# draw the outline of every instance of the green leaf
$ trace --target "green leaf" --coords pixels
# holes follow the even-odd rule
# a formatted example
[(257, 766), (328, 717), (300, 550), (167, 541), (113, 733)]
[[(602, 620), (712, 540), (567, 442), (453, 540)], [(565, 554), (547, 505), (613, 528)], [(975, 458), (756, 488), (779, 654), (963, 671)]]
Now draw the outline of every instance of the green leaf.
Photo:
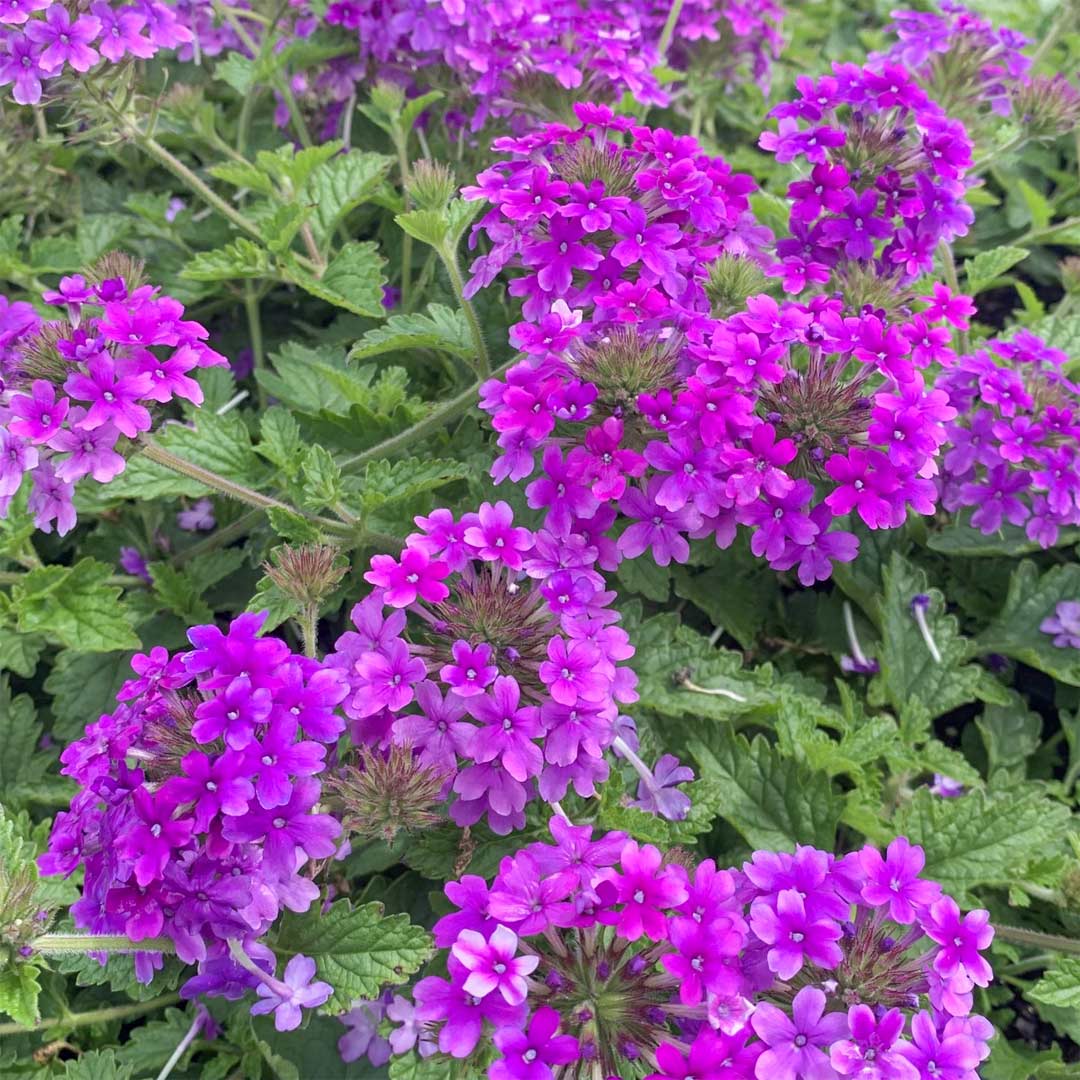
[(831, 850), (835, 843), (835, 831), (844, 807), (844, 798), (833, 789), (829, 776), (782, 756), (779, 750), (759, 734), (752, 742), (723, 725), (690, 742), (690, 748), (704, 775), (716, 786), (719, 813), (755, 848), (791, 851), (799, 842)]
[(411, 925), (406, 915), (385, 916), (382, 904), (372, 903), (353, 909), (348, 900), (338, 900), (326, 912), (313, 911), (308, 917), (286, 916), (278, 939), (278, 948), (293, 953), (301, 953), (315, 959), (319, 976), (334, 987), (334, 993), (324, 1008), (329, 1012), (347, 1010), (356, 999), (373, 999), (385, 985), (400, 985), (421, 967), (433, 951), (430, 936), (422, 927)]
[(1028, 998), (1042, 1004), (1063, 1008), (1080, 1008), (1080, 956), (1059, 956), (1054, 964), (1032, 988), (1025, 993)]
[(1043, 229), (1049, 224), (1053, 214), (1053, 209), (1046, 197), (1023, 178), (1018, 178), (1017, 183), (1017, 188), (1025, 203), (1029, 213), (1032, 227), (1037, 230)]
[(292, 543), (302, 544), (307, 543), (320, 543), (325, 542), (325, 536), (317, 526), (299, 514), (283, 509), (274, 507), (269, 509), (267, 513), (271, 526), (277, 535)]
[[(260, 194), (269, 195), (273, 193), (273, 184), (266, 172), (249, 163), (226, 162), (212, 166), (208, 171), (211, 175), (236, 187), (249, 189)], [(234, 53), (230, 55), (239, 55)]]
[(1005, 246), (1000, 246), (990, 250), (981, 252), (973, 258), (965, 261), (964, 266), (967, 282), (967, 293), (975, 295), (992, 285), (998, 278), (1013, 266), (1025, 259), (1030, 252), (1024, 248)]
[(255, 279), (274, 276), (270, 254), (263, 247), (244, 237), (240, 237), (223, 247), (198, 253), (186, 263), (180, 273), (181, 278), (198, 281), (218, 281), (238, 279)]
[(346, 243), (319, 279), (293, 261), (289, 263), (288, 274), (294, 282), (312, 295), (355, 314), (380, 319), (386, 314), (382, 304), (385, 276), (383, 272), (384, 261), (375, 242), (366, 241)]
[(65, 1062), (65, 1070), (62, 1075), (67, 1080), (130, 1080), (133, 1074), (131, 1066), (119, 1064), (113, 1049), (107, 1050), (94, 1050), (83, 1053), (79, 1058)]
[[(879, 692), (899, 711), (912, 700), (925, 705), (935, 717), (978, 698), (985, 672), (977, 666), (966, 662), (972, 654), (971, 643), (960, 634), (957, 619), (945, 613), (945, 599), (938, 590), (929, 588), (926, 573), (894, 552), (884, 571), (884, 594), (880, 611), (882, 640), (879, 653), (881, 673), (872, 686), (872, 701)], [(936, 662), (922, 637), (911, 607), (913, 598), (918, 595), (929, 595), (930, 605), (925, 616), (942, 661)]]
[(139, 647), (140, 642), (134, 631), (132, 616), (120, 601), (121, 588), (107, 584), (112, 568), (88, 558), (71, 567), (50, 566), (30, 571), (12, 589), (12, 599), (18, 613), (19, 630), (26, 632), (37, 632), (65, 646), (85, 652), (105, 652)]
[(317, 511), (340, 502), (342, 498), (342, 479), (341, 472), (330, 453), (320, 445), (316, 444), (309, 447), (302, 464), (303, 480), (302, 494), (304, 506), (309, 510)]
[(0, 671), (8, 670), (24, 678), (33, 677), (41, 653), (45, 646), (44, 639), (40, 635), (21, 634), (10, 628), (4, 626), (0, 631)]
[[(118, 1062), (129, 1067), (140, 1076), (152, 1076), (157, 1074), (179, 1045), (191, 1027), (193, 1016), (178, 1008), (167, 1008), (160, 1018), (146, 1020), (132, 1029), (116, 1052)], [(187, 1068), (194, 1051), (190, 1046), (175, 1066), (181, 1073)]]
[(418, 313), (391, 315), (384, 324), (368, 331), (353, 347), (349, 354), (349, 359), (365, 359), (391, 352), (418, 349), (433, 349), (467, 360), (473, 356), (474, 346), (466, 319), (460, 311), (440, 304), (430, 304), (426, 314)]
[(926, 849), (926, 876), (940, 882), (945, 891), (959, 898), (970, 898), (970, 890), (981, 885), (1006, 886), (1014, 882), (1033, 858), (1043, 858), (1063, 845), (1070, 814), (1066, 807), (1044, 796), (1035, 786), (990, 794), (977, 790), (956, 798), (941, 799), (923, 787), (898, 810), (893, 820), (894, 831)]
[(67, 741), (81, 737), (85, 724), (96, 720), (104, 713), (111, 712), (115, 704), (115, 696), (121, 685), (132, 675), (129, 651), (104, 654), (81, 654), (74, 650), (64, 650), (57, 655), (44, 685), (45, 692), (52, 695), (52, 712), (54, 720), (54, 735), (59, 739)]
[(433, 90), (406, 101), (399, 114), (399, 123), (402, 130), (407, 133), (412, 128), (422, 112), (445, 96), (441, 91)]
[(322, 165), (310, 175), (299, 195), (299, 202), (315, 207), (310, 226), (320, 248), (331, 238), (337, 226), (351, 210), (368, 200), (382, 182), (393, 162), (392, 157), (367, 151), (353, 150), (345, 154), (339, 155)]
[(34, 754), (42, 732), (42, 725), (37, 722), (34, 702), (26, 693), (12, 697), (7, 677), (0, 677), (0, 796), (10, 804), (17, 801), (18, 792), (32, 787), (45, 772), (45, 761)]
[[(242, 418), (234, 412), (219, 417), (211, 412), (201, 411), (195, 414), (195, 427), (179, 424), (167, 424), (155, 438), (161, 446), (182, 458), (249, 487), (260, 488), (270, 479), (270, 471), (254, 452), (248, 430)], [(145, 455), (138, 455), (129, 461), (126, 470), (109, 485), (110, 494), (125, 498), (148, 499), (173, 496), (201, 497), (211, 492), (201, 483), (148, 459)]]
[(298, 475), (304, 449), (303, 441), (298, 423), (289, 410), (281, 406), (275, 405), (263, 412), (260, 424), (261, 441), (256, 448), (257, 452), (268, 459), (290, 478)]
[(624, 594), (636, 593), (658, 603), (665, 603), (669, 597), (671, 585), (671, 567), (661, 567), (651, 558), (623, 559), (616, 572), (617, 577), (624, 590)]
[(470, 1065), (466, 1062), (454, 1059), (440, 1053), (424, 1059), (414, 1052), (403, 1055), (392, 1056), (389, 1066), (389, 1080), (469, 1080)]
[(41, 988), (37, 979), (38, 969), (31, 963), (14, 963), (0, 969), (0, 1013), (6, 1013), (17, 1023), (27, 1026), (35, 1024), (40, 1018), (38, 1007), (38, 999)]
[(977, 640), (979, 651), (1000, 653), (1030, 665), (1064, 682), (1080, 686), (1080, 651), (1070, 648), (1059, 648), (1053, 644), (1054, 635), (1041, 631), (1040, 624), (1053, 614), (1059, 601), (1080, 598), (1080, 564), (1072, 563), (1056, 566), (1040, 576), (1035, 562), (1024, 561), (1013, 571), (1004, 605), (996, 618)]
[(390, 502), (411, 498), (422, 493), (437, 489), (452, 481), (464, 479), (470, 475), (470, 467), (464, 462), (440, 459), (409, 458), (392, 462), (382, 459), (369, 463), (359, 487), (365, 510), (369, 511)]
[(295, 194), (300, 192), (311, 175), (340, 151), (343, 146), (339, 139), (331, 141), (297, 151), (291, 144), (279, 145), (274, 151), (260, 150), (256, 156), (255, 165), (280, 183), (287, 193)]
[[(966, 510), (950, 516), (950, 522), (941, 529), (930, 532), (927, 539), (927, 545), (930, 549), (946, 555), (978, 557), (1011, 557), (1043, 551), (1042, 545), (1029, 539), (1023, 528), (1006, 523), (995, 533), (987, 535), (969, 525), (971, 511)], [(1060, 530), (1055, 547), (1065, 546), (1076, 543), (1080, 538), (1080, 528), (1065, 528)]]
[(191, 625), (211, 622), (213, 618), (212, 610), (201, 597), (201, 590), (195, 579), (187, 573), (172, 566), (166, 562), (154, 562), (147, 565), (153, 582), (154, 593), (166, 608)]
[(410, 236), (434, 248), (440, 247), (450, 234), (450, 223), (446, 213), (434, 210), (417, 209), (396, 215), (395, 222)]
[(260, 76), (259, 67), (255, 60), (251, 59), (236, 51), (229, 51), (223, 60), (218, 61), (214, 68), (214, 75), (227, 83), (243, 97), (247, 96), (252, 90)]
[(286, 595), (268, 576), (264, 576), (258, 583), (255, 591), (246, 608), (250, 612), (267, 612), (267, 617), (263, 627), (264, 634), (271, 632), (289, 619), (299, 614), (302, 607), (297, 600)]

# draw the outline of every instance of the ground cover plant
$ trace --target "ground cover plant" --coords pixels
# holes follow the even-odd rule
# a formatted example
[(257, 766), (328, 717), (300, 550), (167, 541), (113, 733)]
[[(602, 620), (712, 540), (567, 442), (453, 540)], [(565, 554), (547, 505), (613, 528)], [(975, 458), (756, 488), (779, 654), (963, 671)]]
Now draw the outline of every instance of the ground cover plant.
[(118, 1080), (1066, 1080), (1080, 1070), (1080, 11), (1075, 0), (942, 0), (897, 8), (883, 0), (484, 0), (5, 0), (0, 5), (0, 1076)]

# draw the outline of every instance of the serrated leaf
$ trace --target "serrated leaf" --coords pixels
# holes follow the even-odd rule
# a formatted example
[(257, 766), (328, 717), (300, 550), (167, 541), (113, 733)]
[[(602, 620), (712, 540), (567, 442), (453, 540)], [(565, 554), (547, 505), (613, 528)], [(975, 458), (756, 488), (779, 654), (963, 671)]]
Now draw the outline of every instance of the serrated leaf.
[(395, 222), (410, 236), (434, 248), (438, 248), (450, 234), (450, 223), (445, 212), (428, 209), (416, 209), (395, 216)]
[[(139, 1076), (155, 1076), (175, 1051), (190, 1029), (193, 1017), (179, 1008), (167, 1008), (160, 1017), (147, 1020), (132, 1029), (116, 1052), (118, 1063), (128, 1066)], [(185, 1070), (194, 1050), (190, 1046), (175, 1065), (181, 1072)]]
[(828, 775), (783, 757), (777, 748), (760, 735), (750, 742), (727, 727), (719, 727), (690, 742), (690, 748), (704, 775), (716, 785), (719, 812), (753, 847), (790, 851), (800, 842), (831, 850), (835, 843), (835, 831), (844, 807), (843, 797), (834, 790)]
[(255, 450), (274, 464), (289, 477), (297, 475), (304, 450), (304, 446), (299, 426), (296, 420), (288, 410), (280, 406), (272, 406), (263, 413), (260, 423), (260, 433), (261, 439)]
[(269, 509), (267, 513), (271, 526), (276, 534), (291, 543), (298, 544), (325, 542), (325, 535), (315, 524), (300, 515), (284, 509), (274, 507)]
[(315, 170), (307, 179), (298, 200), (302, 204), (314, 207), (311, 225), (313, 234), (320, 247), (329, 240), (340, 221), (352, 210), (370, 198), (386, 175), (394, 161), (390, 156), (366, 151), (352, 150), (347, 153), (336, 156)]
[(341, 472), (330, 453), (323, 447), (317, 444), (309, 447), (303, 461), (302, 469), (303, 477), (302, 495), (304, 506), (308, 509), (315, 511), (342, 501), (342, 479)]
[(420, 968), (432, 951), (430, 935), (421, 927), (412, 925), (405, 915), (386, 916), (380, 903), (372, 903), (353, 909), (348, 900), (339, 900), (322, 913), (315, 909), (308, 917), (286, 916), (278, 940), (278, 948), (293, 953), (301, 953), (315, 959), (319, 977), (334, 986), (334, 993), (324, 1008), (330, 1012), (347, 1010), (355, 1000), (375, 998), (384, 986), (403, 983)]
[(41, 653), (45, 646), (45, 641), (40, 635), (19, 633), (11, 627), (0, 627), (0, 671), (10, 671), (27, 679), (33, 676)]
[(923, 787), (897, 811), (892, 823), (896, 833), (923, 847), (926, 853), (925, 876), (940, 882), (945, 891), (959, 898), (970, 897), (970, 890), (980, 885), (1009, 885), (1033, 858), (1042, 858), (1061, 846), (1070, 816), (1067, 808), (1043, 795), (1037, 788), (1030, 787), (991, 794), (977, 790), (956, 798), (939, 798)]
[(339, 140), (332, 140), (312, 147), (297, 150), (290, 144), (279, 146), (274, 151), (260, 150), (256, 156), (255, 164), (294, 194), (300, 191), (313, 172), (333, 157), (340, 151), (342, 144)]
[(1080, 956), (1059, 956), (1053, 965), (1033, 987), (1025, 993), (1028, 998), (1042, 1004), (1063, 1008), (1080, 1008)]
[(976, 641), (982, 652), (1000, 653), (1035, 667), (1064, 682), (1080, 686), (1080, 651), (1069, 647), (1059, 648), (1053, 644), (1054, 635), (1039, 630), (1042, 622), (1053, 614), (1059, 601), (1080, 598), (1080, 565), (1073, 563), (1056, 566), (1040, 576), (1035, 562), (1024, 561), (1012, 573), (1005, 602), (998, 616)]
[(115, 694), (124, 681), (132, 676), (129, 651), (103, 654), (81, 654), (74, 650), (64, 650), (58, 654), (44, 684), (45, 691), (52, 695), (53, 733), (59, 739), (67, 741), (80, 737), (86, 724), (95, 721), (103, 714), (112, 710), (115, 705)]
[[(255, 454), (247, 427), (235, 412), (220, 416), (201, 410), (195, 416), (194, 426), (168, 424), (154, 437), (158, 444), (185, 460), (249, 487), (259, 488), (269, 480), (270, 470)], [(202, 483), (155, 462), (142, 453), (129, 460), (126, 471), (109, 484), (110, 493), (120, 497), (146, 499), (173, 496), (201, 497), (211, 492)]]
[(38, 781), (45, 771), (45, 762), (34, 754), (42, 732), (42, 726), (37, 722), (34, 701), (26, 694), (12, 696), (8, 679), (0, 676), (0, 793), (8, 804), (18, 801), (19, 788), (24, 789)]
[(442, 92), (433, 90), (407, 100), (401, 109), (399, 117), (400, 126), (406, 133), (411, 129), (422, 112), (445, 96)]
[(426, 313), (399, 314), (390, 316), (384, 324), (370, 330), (354, 345), (349, 354), (349, 359), (366, 359), (390, 352), (424, 348), (437, 350), (466, 360), (472, 358), (475, 348), (467, 321), (460, 311), (438, 304), (430, 304)]
[(83, 559), (73, 567), (50, 566), (30, 571), (12, 589), (12, 599), (18, 613), (18, 624), (21, 631), (42, 634), (59, 644), (85, 652), (105, 652), (139, 647), (140, 642), (134, 631), (132, 615), (120, 601), (122, 589), (107, 583), (112, 568), (91, 559)]
[(668, 599), (671, 587), (671, 568), (658, 566), (652, 558), (623, 559), (616, 572), (617, 578), (626, 593), (636, 593), (658, 603), (665, 603)]
[(245, 609), (250, 612), (266, 612), (267, 616), (262, 628), (263, 633), (272, 632), (289, 619), (299, 614), (302, 607), (297, 600), (286, 595), (268, 576), (264, 576), (257, 584), (255, 592)]
[(103, 965), (95, 957), (82, 953), (61, 954), (50, 961), (53, 966), (62, 973), (75, 976), (75, 986), (80, 987), (107, 987), (115, 994), (121, 994), (138, 1001), (148, 1000), (175, 989), (179, 984), (181, 977), (185, 977), (185, 966), (174, 957), (164, 956), (162, 969), (155, 972), (153, 979), (148, 983), (142, 983), (136, 977), (134, 954), (111, 953)]
[(227, 83), (242, 96), (247, 96), (252, 90), (260, 76), (259, 68), (256, 62), (237, 51), (229, 51), (223, 60), (218, 61), (214, 68), (215, 77), (219, 78)]
[(289, 278), (306, 291), (327, 302), (358, 315), (381, 319), (386, 313), (382, 305), (385, 276), (383, 272), (384, 261), (376, 244), (370, 241), (347, 243), (330, 264), (320, 279), (294, 262), (288, 265)]
[(35, 1024), (39, 1018), (38, 999), (41, 988), (37, 978), (38, 970), (33, 964), (16, 962), (0, 969), (0, 1014), (6, 1013), (17, 1023), (27, 1026)]
[(249, 163), (230, 162), (213, 165), (208, 171), (213, 176), (241, 189), (249, 189), (260, 194), (269, 195), (273, 193), (273, 185), (271, 179), (264, 171)]
[[(1029, 539), (1024, 529), (1004, 522), (997, 532), (987, 535), (969, 525), (971, 511), (966, 510), (950, 516), (950, 521), (944, 528), (930, 532), (927, 538), (927, 547), (944, 555), (979, 557), (1011, 557), (1043, 551), (1042, 545)], [(1076, 543), (1080, 538), (1080, 528), (1062, 528), (1053, 546), (1060, 547)]]
[(424, 492), (438, 489), (448, 483), (465, 478), (470, 475), (470, 467), (464, 462), (436, 459), (410, 458), (391, 462), (383, 459), (369, 463), (359, 489), (365, 510), (369, 511), (390, 502), (411, 498)]
[(86, 1052), (76, 1059), (65, 1062), (65, 1070), (62, 1075), (67, 1080), (130, 1080), (133, 1074), (132, 1067), (119, 1063), (113, 1050), (94, 1050)]
[(964, 266), (967, 282), (966, 291), (974, 296), (994, 283), (1001, 275), (1028, 256), (1029, 252), (1026, 248), (1007, 246), (1001, 246), (981, 252), (974, 257), (965, 261)]
[(211, 609), (201, 597), (201, 590), (195, 579), (188, 574), (166, 562), (153, 562), (147, 566), (152, 579), (154, 593), (167, 609), (177, 615), (190, 625), (212, 622), (213, 614)]
[(207, 282), (240, 279), (255, 279), (272, 276), (273, 270), (270, 254), (266, 249), (244, 237), (239, 237), (223, 247), (198, 253), (186, 263), (180, 273), (181, 278)]
[[(882, 672), (873, 685), (898, 711), (913, 699), (929, 708), (933, 717), (979, 698), (984, 671), (977, 666), (966, 662), (972, 655), (971, 643), (960, 634), (957, 619), (945, 612), (944, 598), (938, 590), (929, 588), (926, 573), (894, 552), (884, 570), (884, 595), (881, 600), (880, 625), (882, 640), (879, 656)], [(935, 660), (923, 638), (911, 609), (912, 599), (918, 595), (930, 596), (926, 619), (941, 657), (940, 663)]]

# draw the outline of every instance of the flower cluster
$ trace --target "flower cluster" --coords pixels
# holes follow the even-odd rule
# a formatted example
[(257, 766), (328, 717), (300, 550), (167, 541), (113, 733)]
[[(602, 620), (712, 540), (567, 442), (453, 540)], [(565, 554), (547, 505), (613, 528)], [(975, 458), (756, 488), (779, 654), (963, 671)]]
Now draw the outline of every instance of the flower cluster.
[(1066, 353), (1050, 347), (1030, 331), (1022, 330), (1008, 340), (994, 339), (945, 370), (936, 383), (958, 415), (947, 427), (949, 447), (943, 458), (941, 503), (950, 511), (971, 507), (971, 525), (988, 535), (997, 532), (1005, 522), (1024, 527), (1028, 538), (1046, 548), (1056, 543), (1062, 527), (1080, 524), (1080, 464), (1076, 450), (1080, 436), (1080, 387), (1065, 375)]
[(972, 163), (972, 146), (962, 123), (947, 116), (899, 63), (885, 63), (879, 66), (834, 65), (834, 74), (816, 79), (806, 75), (795, 79), (800, 99), (775, 106), (770, 115), (778, 120), (778, 131), (762, 133), (760, 147), (776, 154), (778, 163), (804, 162), (810, 174), (790, 184), (791, 236), (777, 243), (777, 261), (770, 272), (783, 279), (783, 289), (792, 294), (869, 267), (886, 279), (912, 280), (931, 270), (936, 246), (965, 234), (975, 215), (965, 202), (963, 176)]
[(491, 242), (491, 250), (474, 261), (468, 291), (472, 295), (506, 268), (524, 271), (510, 281), (510, 294), (523, 298), (523, 321), (511, 327), (511, 341), (526, 357), (507, 373), (506, 383), (492, 380), (483, 387), (481, 407), (493, 415), (502, 453), (492, 475), (520, 479), (532, 470), (533, 452), (561, 421), (583, 420), (598, 408), (609, 414), (669, 377), (676, 361), (670, 334), (707, 316), (706, 266), (720, 254), (754, 255), (771, 236), (754, 224), (747, 197), (755, 185), (750, 177), (733, 173), (722, 159), (706, 156), (694, 139), (634, 125), (603, 107), (577, 107), (578, 127), (551, 125), (520, 139), (499, 139), (495, 146), (512, 156), (484, 171), (464, 196), (494, 203), (474, 229), (473, 243), (482, 232)]
[(11, 84), (14, 102), (31, 106), (41, 101), (44, 85), (69, 71), (81, 76), (104, 61), (115, 64), (127, 59), (147, 59), (163, 49), (174, 49), (192, 41), (193, 36), (173, 5), (157, 0), (138, 0), (130, 5), (100, 0), (74, 7), (52, 0), (6, 0), (0, 7), (0, 86)]
[[(237, 997), (254, 987), (260, 998), (254, 1011), (272, 1011), (282, 1030), (299, 1024), (300, 1009), (324, 1002), (331, 991), (325, 983), (311, 983), (315, 965), (305, 957), (293, 957), (280, 981), (274, 978), (274, 953), (259, 940), (285, 908), (302, 913), (319, 899), (319, 888), (302, 868), (335, 855), (341, 826), (331, 816), (315, 812), (328, 745), (334, 745), (345, 723), (334, 711), (348, 691), (338, 672), (294, 653), (279, 638), (258, 636), (266, 614), (238, 616), (224, 633), (213, 625), (189, 629), (190, 651), (171, 656), (162, 646), (132, 659), (135, 676), (118, 691), (119, 708), (87, 726), (86, 735), (63, 750), (63, 772), (79, 785), (70, 809), (57, 815), (40, 868), (46, 874), (70, 874), (81, 865), (84, 871), (83, 895), (70, 909), (77, 926), (99, 934), (125, 934), (135, 942), (165, 934), (182, 960), (199, 966), (184, 988), (185, 997), (206, 993)], [(149, 980), (160, 953), (137, 953), (139, 977)]]
[[(727, 90), (744, 79), (747, 72), (767, 93), (773, 61), (779, 56), (783, 41), (780, 31), (784, 12), (782, 6), (772, 0), (688, 0), (680, 10), (665, 61), (676, 70), (700, 69)], [(671, 13), (671, 6), (661, 0), (657, 0), (645, 16), (646, 24), (658, 40)]]
[(30, 483), (28, 506), (39, 529), (65, 534), (75, 526), (74, 484), (87, 475), (104, 484), (124, 471), (125, 459), (117, 446), (152, 428), (151, 409), (179, 397), (199, 405), (203, 392), (191, 373), (197, 368), (226, 363), (225, 359), (206, 345), (207, 329), (185, 317), (182, 304), (140, 280), (140, 268), (124, 258), (107, 259), (101, 264), (121, 272), (88, 280), (78, 274), (62, 278), (57, 289), (45, 292), (43, 300), (64, 310), (63, 317), (41, 324), (23, 304), (13, 304), (0, 311), (10, 330), (0, 332), (0, 515), (5, 516), (26, 475)]
[(985, 108), (1001, 116), (1008, 116), (1012, 109), (1012, 97), (1025, 82), (1032, 61), (1022, 51), (1030, 43), (1028, 38), (1006, 27), (998, 28), (981, 15), (952, 0), (942, 0), (939, 11), (897, 10), (887, 30), (897, 40), (887, 51), (870, 59), (903, 66), (928, 87), (935, 100), (948, 109)]
[(894, 1080), (973, 1080), (993, 1029), (985, 1019), (971, 1014), (974, 987), (987, 986), (992, 971), (981, 953), (994, 937), (985, 910), (964, 914), (936, 883), (922, 879), (923, 852), (900, 837), (883, 854), (870, 847), (842, 858), (805, 846), (790, 854), (758, 851), (740, 870), (720, 871), (710, 859), (694, 866), (613, 833), (594, 839), (591, 829), (555, 816), (550, 823), (554, 844), (535, 843), (503, 861), (492, 884), (472, 875), (446, 885), (446, 895), (457, 909), (435, 924), (435, 943), (446, 951), (446, 976), (427, 976), (414, 987), (415, 1013), (444, 1054), (481, 1063), (489, 1040), (499, 1054), (486, 1070), (490, 1080), (626, 1075), (645, 1069), (650, 1080), (729, 1076), (775, 1080), (855, 1076)]
[(449, 814), (461, 826), (484, 818), (501, 835), (524, 825), (525, 804), (538, 795), (548, 802), (562, 799), (569, 787), (588, 798), (610, 774), (604, 751), (612, 747), (630, 761), (642, 777), (642, 805), (683, 816), (687, 807), (663, 788), (687, 776), (658, 778), (635, 754), (632, 721), (619, 715), (619, 704), (636, 700), (634, 672), (620, 664), (634, 653), (599, 571), (610, 541), (578, 534), (567, 536), (515, 526), (510, 506), (500, 501), (457, 519), (446, 509), (416, 519), (422, 531), (410, 536), (400, 557), (375, 556), (365, 577), (376, 590), (351, 613), (356, 630), (342, 635), (326, 662), (342, 671), (351, 687), (344, 705), (355, 743), (387, 753), (394, 746), (412, 751), (420, 768), (440, 779), (444, 792), (456, 795)]

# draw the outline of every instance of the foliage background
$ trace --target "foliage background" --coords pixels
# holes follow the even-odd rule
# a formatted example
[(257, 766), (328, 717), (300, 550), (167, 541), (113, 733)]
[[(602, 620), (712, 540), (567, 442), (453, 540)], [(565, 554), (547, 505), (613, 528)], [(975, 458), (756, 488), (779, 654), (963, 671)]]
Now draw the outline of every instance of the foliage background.
[[(1017, 531), (986, 539), (960, 522), (935, 521), (860, 536), (863, 554), (824, 588), (794, 588), (743, 550), (695, 549), (689, 566), (660, 568), (646, 558), (624, 563), (616, 581), (642, 687), (634, 714), (648, 749), (676, 752), (697, 766), (690, 819), (674, 825), (625, 809), (617, 777), (582, 817), (735, 864), (753, 848), (809, 843), (837, 850), (903, 833), (927, 849), (927, 871), (963, 903), (989, 907), (996, 922), (1070, 939), (1051, 947), (995, 943), (996, 984), (977, 1002), (1003, 1033), (982, 1073), (989, 1080), (1057, 1080), (1080, 1075), (1080, 653), (1053, 648), (1037, 625), (1059, 599), (1080, 599), (1079, 532), (1041, 553)], [(28, 112), (5, 106), (0, 121), (0, 279), (8, 296), (22, 299), (116, 247), (145, 259), (154, 281), (189, 306), (227, 356), (256, 353), (253, 378), (218, 369), (202, 373), (207, 404), (161, 434), (163, 446), (254, 491), (339, 521), (351, 569), (320, 615), (324, 649), (343, 629), (369, 557), (409, 531), (412, 516), (442, 504), (461, 511), (491, 497), (489, 432), (475, 412), (470, 329), (458, 305), (453, 254), (475, 208), (457, 204), (437, 222), (414, 220), (412, 238), (394, 221), (405, 209), (399, 164), (419, 155), (409, 117), (376, 100), (356, 113), (348, 156), (332, 145), (292, 155), (272, 119), (271, 83), (336, 45), (320, 38), (270, 60), (227, 55), (197, 66), (151, 63), (135, 84), (92, 78), (72, 106), (49, 108), (44, 136)], [(57, 768), (58, 751), (110, 704), (136, 648), (183, 646), (185, 626), (267, 606), (288, 636), (296, 610), (260, 569), (278, 543), (317, 539), (320, 528), (282, 508), (263, 512), (214, 494), (218, 530), (202, 540), (176, 528), (176, 512), (211, 492), (203, 484), (136, 457), (116, 483), (79, 493), (81, 526), (63, 540), (35, 533), (18, 505), (0, 528), (0, 864), (17, 868), (42, 847), (49, 818), (71, 795)], [(174, 997), (180, 969), (170, 962), (149, 988), (136, 985), (129, 960), (74, 956), (0, 972), (0, 1076), (117, 1080), (156, 1076), (191, 1022)], [(1001, 158), (974, 194), (978, 224), (957, 248), (961, 279), (981, 307), (975, 339), (1010, 326), (1031, 326), (1080, 364), (1080, 302), (1065, 291), (1059, 261), (1080, 248), (1080, 135)], [(340, 891), (429, 925), (454, 867), (490, 874), (506, 844), (475, 828), (467, 845), (451, 825), (397, 843), (359, 847), (339, 871)], [(386, 1072), (338, 1060), (338, 1022), (322, 1016), (291, 1036), (216, 1004), (222, 1035), (191, 1044), (173, 1077), (371, 1078)], [(750, 86), (734, 97), (691, 85), (692, 114), (651, 112), (650, 123), (698, 127), (706, 144), (763, 183), (755, 208), (766, 223), (781, 224), (785, 169), (754, 147), (768, 103)], [(791, 5), (772, 97), (783, 98), (795, 76), (879, 46), (892, 2), (809, 0)], [(973, 6), (1037, 38), (1056, 13), (1051, 0), (988, 0)], [(507, 295), (496, 287), (478, 297), (478, 313), (494, 367), (509, 361)], [(864, 648), (882, 665), (874, 678), (841, 676), (844, 600), (851, 602)], [(414, 272), (410, 312), (387, 316), (380, 300), (408, 248)], [(485, 147), (439, 145), (430, 148), (465, 184), (485, 161)], [(933, 665), (908, 610), (912, 595), (927, 592), (943, 663)], [(120, 547), (135, 546), (150, 560), (150, 587), (116, 575)], [(182, 183), (187, 172), (255, 227), (249, 236)], [(304, 270), (292, 241), (302, 227), (329, 270), (319, 282)], [(1080, 59), (1080, 28), (1065, 32), (1048, 61), (1068, 73)], [(370, 950), (372, 939), (354, 927), (328, 950), (339, 957)], [(967, 794), (942, 800), (927, 789), (934, 772), (963, 781)], [(75, 881), (41, 883), (49, 898), (64, 905), (78, 894)], [(397, 1080), (434, 1074), (405, 1058), (391, 1070)], [(519, 490), (497, 489), (532, 521)], [(371, 979), (348, 982), (340, 989), (360, 995)], [(187, 204), (172, 221), (166, 213), (174, 196)], [(746, 703), (707, 691), (734, 690)]]

